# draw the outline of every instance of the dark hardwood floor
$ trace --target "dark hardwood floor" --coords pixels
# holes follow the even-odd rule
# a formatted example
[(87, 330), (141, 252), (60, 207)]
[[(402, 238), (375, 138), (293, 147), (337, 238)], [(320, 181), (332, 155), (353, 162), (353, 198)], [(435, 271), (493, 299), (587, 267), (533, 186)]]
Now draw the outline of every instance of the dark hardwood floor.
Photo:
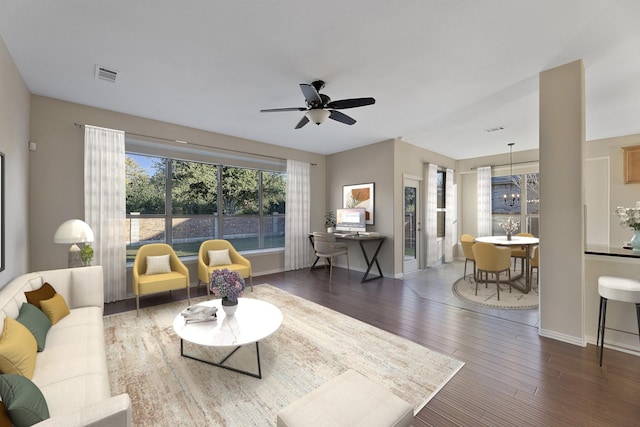
[[(539, 336), (537, 327), (421, 297), (401, 280), (380, 279), (362, 284), (359, 280), (362, 273), (352, 272), (349, 280), (346, 270), (335, 268), (331, 289), (328, 284), (328, 273), (320, 269), (311, 272), (304, 270), (254, 277), (254, 284), (267, 283), (463, 361), (465, 365), (417, 415), (413, 426), (605, 426), (625, 426), (640, 425), (640, 357), (605, 348), (603, 367), (599, 368), (597, 347), (590, 345), (584, 348)], [(187, 297), (183, 292), (142, 298), (141, 307)], [(135, 301), (130, 300), (106, 305), (106, 314), (135, 308)], [(423, 286), (430, 286), (430, 275), (418, 276), (410, 280), (424, 280)], [(192, 288), (192, 296), (206, 293), (206, 288)], [(444, 286), (441, 282), (432, 286)]]

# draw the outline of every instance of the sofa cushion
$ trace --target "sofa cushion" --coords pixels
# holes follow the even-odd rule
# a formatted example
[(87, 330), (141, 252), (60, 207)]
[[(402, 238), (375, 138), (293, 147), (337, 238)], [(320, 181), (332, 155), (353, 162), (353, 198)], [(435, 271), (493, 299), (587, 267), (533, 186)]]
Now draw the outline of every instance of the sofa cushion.
[(232, 264), (229, 254), (229, 248), (222, 250), (212, 250), (208, 251), (209, 263), (209, 267), (219, 266)]
[(20, 313), (16, 320), (25, 326), (33, 335), (37, 343), (37, 349), (39, 352), (44, 350), (47, 334), (52, 324), (48, 317), (43, 312), (33, 305), (28, 303), (23, 303), (20, 309)]
[(32, 291), (28, 291), (24, 292), (28, 302), (40, 309), (40, 301), (49, 299), (53, 297), (56, 293), (55, 289), (46, 281), (39, 289)]
[(53, 297), (47, 300), (40, 301), (42, 310), (47, 316), (51, 322), (52, 325), (54, 325), (61, 319), (71, 313), (66, 302), (63, 296), (59, 294), (55, 294)]
[(20, 375), (8, 374), (0, 375), (0, 395), (9, 415), (11, 421), (16, 427), (27, 426), (31, 426), (49, 418), (49, 411), (44, 397), (36, 385), (28, 379)]
[(3, 334), (0, 337), (0, 372), (7, 374), (19, 374), (31, 379), (35, 368), (37, 345), (35, 338), (27, 328), (13, 318), (7, 317), (5, 318)]
[(147, 256), (146, 260), (147, 267), (145, 275), (151, 275), (157, 274), (170, 273), (171, 272), (170, 261), (170, 254), (154, 256)]

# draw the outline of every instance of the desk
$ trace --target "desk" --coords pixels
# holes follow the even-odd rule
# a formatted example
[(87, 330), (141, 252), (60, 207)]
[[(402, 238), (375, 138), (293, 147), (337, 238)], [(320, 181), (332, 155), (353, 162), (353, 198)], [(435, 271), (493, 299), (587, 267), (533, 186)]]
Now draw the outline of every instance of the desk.
[[(357, 235), (349, 235), (345, 236), (335, 236), (336, 240), (342, 240), (357, 241), (360, 247), (367, 266), (367, 268), (361, 280), (362, 283), (384, 277), (383, 276), (378, 259), (378, 255), (382, 245), (386, 237), (378, 235), (373, 236)], [(370, 259), (365, 247), (365, 242), (371, 242), (375, 245), (369, 245), (376, 247)], [(371, 269), (375, 263), (378, 271), (378, 275), (373, 277), (368, 277)], [(313, 248), (313, 234), (311, 233), (308, 237)], [(317, 256), (311, 267), (314, 268), (319, 259)], [(376, 242), (378, 246), (375, 246)]]
[(488, 243), (501, 246), (522, 246), (526, 247), (525, 268), (523, 272), (518, 276), (511, 279), (514, 280), (522, 277), (523, 273), (525, 276), (525, 286), (523, 289), (515, 283), (511, 284), (524, 293), (529, 293), (531, 290), (531, 278), (529, 272), (530, 267), (531, 247), (539, 244), (539, 239), (534, 237), (517, 236), (513, 236), (511, 240), (507, 240), (507, 236), (488, 236), (486, 237), (478, 237), (474, 240), (478, 242)]

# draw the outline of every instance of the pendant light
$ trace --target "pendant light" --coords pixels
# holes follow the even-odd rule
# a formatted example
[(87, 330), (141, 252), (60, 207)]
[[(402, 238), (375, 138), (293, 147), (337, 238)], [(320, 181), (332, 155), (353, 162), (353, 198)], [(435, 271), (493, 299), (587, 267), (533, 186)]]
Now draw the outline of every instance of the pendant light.
[(510, 151), (510, 160), (509, 189), (508, 193), (503, 194), (503, 198), (504, 202), (507, 206), (513, 207), (518, 205), (520, 201), (520, 193), (514, 192), (513, 187), (513, 175), (512, 168), (513, 164), (512, 159), (512, 152), (514, 143), (508, 143)]

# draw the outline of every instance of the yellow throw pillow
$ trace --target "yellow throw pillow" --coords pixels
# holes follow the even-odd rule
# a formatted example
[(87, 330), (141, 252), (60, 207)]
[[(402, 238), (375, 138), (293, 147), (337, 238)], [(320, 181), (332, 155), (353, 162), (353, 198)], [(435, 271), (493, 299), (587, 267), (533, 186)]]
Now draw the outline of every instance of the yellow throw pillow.
[(27, 328), (12, 318), (6, 316), (4, 326), (4, 330), (0, 338), (0, 372), (7, 374), (18, 374), (30, 379), (32, 378), (35, 366), (37, 348), (37, 344), (35, 338)]
[(55, 296), (47, 300), (43, 300), (40, 302), (42, 311), (45, 313), (51, 322), (52, 325), (54, 325), (61, 319), (71, 313), (66, 302), (62, 296), (62, 295), (56, 293)]

